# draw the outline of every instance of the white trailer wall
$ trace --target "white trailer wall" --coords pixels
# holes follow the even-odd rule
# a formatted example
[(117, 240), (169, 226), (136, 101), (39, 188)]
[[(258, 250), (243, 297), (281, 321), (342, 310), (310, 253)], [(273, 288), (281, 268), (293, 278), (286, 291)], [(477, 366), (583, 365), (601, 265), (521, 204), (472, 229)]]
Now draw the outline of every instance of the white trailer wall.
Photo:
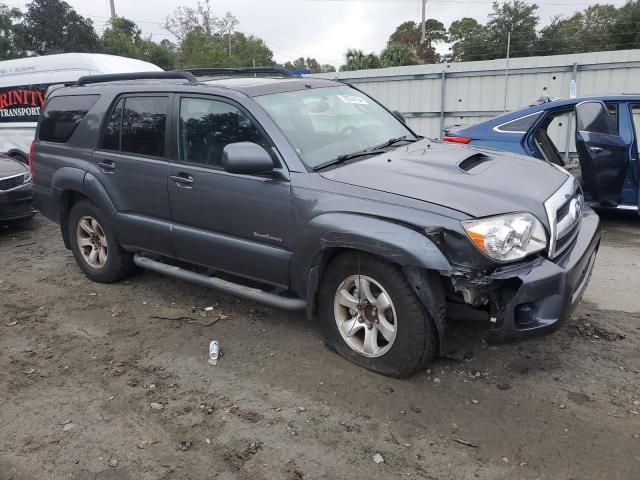
[[(508, 76), (504, 76), (507, 65), (506, 59), (486, 61), (410, 66), (312, 75), (320, 77), (344, 80), (372, 95), (391, 109), (398, 110), (404, 114), (410, 126), (423, 135), (434, 138), (440, 136), (442, 128), (457, 125), (466, 125), (490, 118), (505, 111), (505, 85), (506, 89), (506, 112), (529, 105), (543, 94), (552, 97), (568, 97), (571, 78), (576, 78), (578, 95), (635, 93), (640, 95), (640, 49), (565, 55), (514, 58), (509, 61)], [(558, 131), (557, 136), (564, 139), (565, 133)]]

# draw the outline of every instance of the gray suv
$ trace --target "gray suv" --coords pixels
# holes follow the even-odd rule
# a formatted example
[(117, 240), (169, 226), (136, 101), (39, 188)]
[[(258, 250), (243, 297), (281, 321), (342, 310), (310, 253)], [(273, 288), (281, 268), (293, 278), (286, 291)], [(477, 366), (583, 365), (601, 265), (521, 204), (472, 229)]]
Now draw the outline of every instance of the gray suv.
[(436, 354), (444, 352), (448, 322), (464, 318), (485, 323), (489, 341), (506, 342), (549, 333), (561, 325), (579, 301), (588, 283), (600, 240), (599, 218), (584, 203), (579, 185), (567, 171), (538, 159), (425, 139), (413, 132), (401, 117), (350, 85), (327, 80), (291, 76), (278, 68), (255, 69), (211, 69), (86, 77), (50, 93), (40, 119), (31, 157), (35, 206), (45, 215), (61, 225), (62, 237), (84, 273), (95, 282), (115, 282), (139, 266), (284, 309), (299, 309), (320, 322), (329, 346), (351, 361), (387, 376), (405, 376), (425, 367)]

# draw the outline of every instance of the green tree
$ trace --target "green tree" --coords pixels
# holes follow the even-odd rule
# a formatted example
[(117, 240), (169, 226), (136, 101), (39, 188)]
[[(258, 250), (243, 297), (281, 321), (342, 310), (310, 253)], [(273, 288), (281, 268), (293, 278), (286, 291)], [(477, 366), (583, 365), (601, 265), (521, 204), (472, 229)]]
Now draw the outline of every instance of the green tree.
[(582, 13), (577, 13), (570, 18), (564, 18), (560, 16), (554, 17), (548, 26), (544, 27), (540, 32), (535, 53), (542, 55), (567, 54), (581, 51), (583, 41), (582, 34), (584, 30), (583, 16)]
[(312, 73), (319, 73), (332, 72), (336, 71), (334, 66), (327, 64), (322, 65), (314, 58), (310, 57), (304, 58), (305, 57), (300, 57), (292, 61), (285, 62), (284, 67), (290, 70), (297, 70), (308, 69)]
[(474, 19), (469, 17), (465, 17), (451, 23), (448, 31), (449, 35), (449, 39), (452, 43), (450, 48), (451, 52), (447, 59), (451, 61), (470, 61), (482, 59), (486, 53), (486, 46), (488, 41), (486, 28)]
[(336, 72), (336, 68), (334, 65), (328, 64), (322, 64), (320, 67), (320, 73), (325, 73)]
[(419, 61), (414, 50), (408, 45), (391, 43), (380, 53), (380, 61), (383, 67), (388, 67), (411, 65), (419, 64)]
[[(583, 52), (613, 50), (620, 48), (636, 48), (638, 44), (627, 47), (619, 47), (618, 40), (625, 29), (626, 18), (621, 14), (623, 7), (619, 10), (611, 5), (594, 5), (587, 8), (582, 12), (578, 12), (569, 18), (555, 17), (548, 26), (540, 30), (537, 53), (545, 55), (577, 53)], [(632, 36), (636, 33), (635, 24), (632, 29)], [(625, 18), (624, 22), (619, 22), (619, 18)]]
[(490, 58), (506, 58), (508, 33), (511, 32), (511, 40), (510, 57), (517, 57), (531, 56), (534, 52), (537, 41), (536, 28), (539, 20), (535, 13), (539, 7), (534, 4), (528, 4), (521, 0), (502, 3), (493, 2), (493, 11), (489, 16), (489, 20), (486, 26), (487, 34), (486, 56)]
[(394, 44), (407, 46), (412, 49), (418, 59), (423, 63), (434, 63), (440, 59), (435, 50), (435, 44), (447, 41), (447, 31), (443, 24), (439, 21), (434, 19), (427, 19), (425, 22), (425, 42), (421, 42), (421, 25), (411, 21), (404, 22), (398, 26), (389, 38), (388, 45)]
[(640, 48), (640, 0), (634, 0), (628, 2), (623, 6), (619, 8), (610, 28), (611, 36), (610, 44), (613, 49), (627, 49)]
[(347, 71), (379, 68), (382, 66), (379, 57), (374, 53), (365, 54), (362, 50), (354, 49), (348, 49), (345, 55), (346, 62), (340, 68), (341, 71)]
[(41, 55), (70, 52), (92, 52), (99, 51), (99, 39), (95, 31), (91, 20), (80, 15), (66, 2), (59, 0), (32, 0), (27, 6), (20, 29), (16, 31), (21, 46), (31, 54)]
[(19, 48), (15, 43), (16, 29), (17, 21), (23, 16), (18, 8), (10, 8), (0, 3), (0, 60), (16, 58), (20, 55)]
[(172, 44), (167, 41), (161, 44), (158, 44), (149, 39), (142, 37), (141, 29), (132, 21), (122, 17), (117, 17), (110, 22), (110, 26), (103, 32), (102, 39), (103, 49), (104, 53), (129, 57), (151, 62), (165, 69), (171, 69), (174, 65), (174, 55)]

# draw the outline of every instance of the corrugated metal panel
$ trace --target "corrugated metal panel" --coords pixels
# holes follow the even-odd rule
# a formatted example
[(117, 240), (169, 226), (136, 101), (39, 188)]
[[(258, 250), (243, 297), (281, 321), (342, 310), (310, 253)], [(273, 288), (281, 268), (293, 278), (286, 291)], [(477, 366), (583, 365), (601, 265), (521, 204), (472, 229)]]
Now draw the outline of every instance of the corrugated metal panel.
[[(335, 78), (351, 82), (392, 109), (401, 111), (406, 115), (409, 125), (423, 135), (437, 138), (440, 134), (440, 115), (442, 100), (442, 71), (445, 75), (444, 126), (466, 125), (487, 119), (505, 110), (505, 59), (485, 61), (411, 66), (313, 75), (318, 77)], [(567, 96), (574, 63), (578, 66), (577, 80), (578, 95), (630, 93), (640, 94), (640, 87), (637, 80), (640, 76), (640, 50), (626, 50), (566, 55), (516, 58), (510, 59), (506, 110), (518, 109), (529, 104), (542, 95), (557, 97)]]

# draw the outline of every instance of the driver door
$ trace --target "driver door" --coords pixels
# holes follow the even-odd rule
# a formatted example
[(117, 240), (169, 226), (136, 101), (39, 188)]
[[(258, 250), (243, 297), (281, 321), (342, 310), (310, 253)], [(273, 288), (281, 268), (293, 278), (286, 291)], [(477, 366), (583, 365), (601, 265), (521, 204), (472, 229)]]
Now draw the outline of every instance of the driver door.
[(576, 120), (576, 131), (575, 142), (580, 164), (583, 183), (586, 192), (602, 207), (617, 207), (621, 201), (623, 187), (627, 172), (627, 160), (630, 146), (617, 134), (616, 128), (608, 110), (604, 103), (599, 101), (584, 101), (575, 106)]

